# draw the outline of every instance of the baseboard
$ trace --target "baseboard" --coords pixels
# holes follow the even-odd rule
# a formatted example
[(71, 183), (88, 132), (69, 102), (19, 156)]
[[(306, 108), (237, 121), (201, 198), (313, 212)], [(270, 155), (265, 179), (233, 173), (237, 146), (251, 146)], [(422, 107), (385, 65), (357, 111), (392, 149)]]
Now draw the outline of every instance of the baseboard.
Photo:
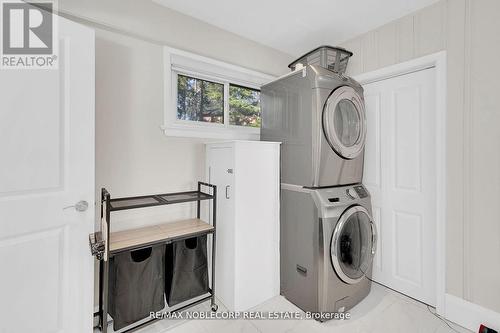
[(445, 318), (453, 322), (474, 332), (478, 332), (479, 326), (483, 324), (500, 332), (500, 313), (493, 311), (450, 294), (445, 294)]

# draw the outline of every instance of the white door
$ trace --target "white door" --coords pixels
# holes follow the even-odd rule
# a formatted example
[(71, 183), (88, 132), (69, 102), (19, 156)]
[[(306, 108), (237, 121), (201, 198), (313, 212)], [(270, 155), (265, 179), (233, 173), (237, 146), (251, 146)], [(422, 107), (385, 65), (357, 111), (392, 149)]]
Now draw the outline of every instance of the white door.
[[(48, 332), (91, 332), (93, 320), (93, 259), (89, 251), (88, 236), (94, 229), (94, 36), (93, 30), (60, 18), (53, 17), (59, 23), (59, 69), (55, 70), (0, 70), (0, 262), (2, 266), (0, 277), (0, 332)], [(88, 201), (88, 209), (80, 212), (73, 208), (63, 209), (82, 200)]]
[(372, 194), (373, 214), (379, 234), (377, 252), (374, 261), (373, 276), (374, 280), (430, 305), (436, 305), (436, 262), (435, 258), (436, 240), (436, 147), (435, 69), (432, 68), (364, 85), (368, 128), (363, 182)]
[(217, 147), (209, 148), (208, 157), (208, 182), (217, 186), (217, 213), (216, 228), (217, 232), (216, 237), (216, 294), (219, 300), (229, 309), (234, 309), (235, 267), (235, 230), (233, 188), (233, 179), (234, 156), (232, 146), (226, 147)]

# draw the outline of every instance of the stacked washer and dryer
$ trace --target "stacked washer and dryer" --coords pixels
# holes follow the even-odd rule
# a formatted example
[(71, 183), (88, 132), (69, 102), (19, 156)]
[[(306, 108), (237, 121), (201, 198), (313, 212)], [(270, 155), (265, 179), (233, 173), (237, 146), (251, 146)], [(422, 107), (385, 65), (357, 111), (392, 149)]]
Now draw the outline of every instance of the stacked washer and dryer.
[(282, 142), (281, 159), (280, 278), (281, 294), (305, 311), (318, 313), (348, 311), (370, 292), (372, 263), (376, 248), (376, 229), (372, 219), (370, 195), (362, 184), (366, 122), (363, 94), (363, 88), (353, 79), (343, 75), (352, 53), (344, 49), (322, 45), (289, 65), (292, 72), (262, 87), (261, 93), (262, 109), (261, 140)]

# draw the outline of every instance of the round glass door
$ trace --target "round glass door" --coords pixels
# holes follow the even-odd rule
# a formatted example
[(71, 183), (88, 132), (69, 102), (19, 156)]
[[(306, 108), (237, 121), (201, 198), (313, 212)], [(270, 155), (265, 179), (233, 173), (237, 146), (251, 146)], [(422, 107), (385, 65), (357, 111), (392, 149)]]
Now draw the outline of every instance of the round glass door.
[(337, 274), (344, 282), (351, 284), (359, 282), (363, 278), (370, 268), (375, 253), (376, 235), (375, 227), (367, 210), (360, 206), (353, 206), (346, 210), (342, 215), (337, 224), (332, 237), (330, 248), (332, 263)]
[(352, 159), (359, 155), (364, 148), (366, 133), (365, 111), (363, 101), (353, 88), (346, 86), (342, 86), (334, 91), (327, 100), (323, 112), (323, 127), (326, 138), (329, 144), (337, 154), (346, 159)]

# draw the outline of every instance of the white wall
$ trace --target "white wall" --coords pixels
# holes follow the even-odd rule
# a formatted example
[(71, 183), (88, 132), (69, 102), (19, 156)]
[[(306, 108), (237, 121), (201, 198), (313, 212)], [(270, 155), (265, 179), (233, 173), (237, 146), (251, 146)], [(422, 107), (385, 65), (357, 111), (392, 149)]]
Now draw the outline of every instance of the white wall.
[(148, 0), (59, 0), (59, 10), (63, 13), (71, 14), (81, 19), (91, 22), (95, 26), (124, 33), (144, 39), (157, 44), (162, 44), (196, 53), (273, 75), (280, 75), (287, 71), (287, 64), (293, 60), (291, 56), (253, 41), (244, 38), (191, 17), (172, 10)]
[(500, 201), (500, 132), (498, 128), (500, 121), (500, 98), (499, 89), (500, 67), (497, 62), (500, 57), (500, 0), (444, 0), (436, 4), (343, 43), (344, 47), (355, 53), (347, 69), (351, 76), (442, 50), (447, 50), (447, 105), (447, 203), (446, 286), (447, 292), (500, 313), (500, 216), (495, 209)]
[[(106, 187), (114, 197), (195, 189), (197, 180), (204, 180), (204, 140), (165, 137), (159, 128), (163, 123), (163, 45), (167, 45), (273, 75), (280, 75), (287, 71), (287, 64), (292, 60), (291, 56), (233, 34), (148, 1), (120, 0), (59, 0), (59, 9), (62, 14), (96, 29), (96, 192), (97, 198), (101, 187)], [(159, 208), (127, 211), (113, 216), (112, 229), (117, 230), (192, 216), (195, 212), (193, 204), (185, 204)]]
[[(163, 94), (162, 47), (133, 38), (102, 30), (96, 30), (96, 188), (106, 187), (114, 197), (195, 189), (196, 182), (204, 178), (204, 145), (199, 141), (180, 138), (167, 138), (160, 129), (163, 119)], [(112, 230), (124, 229), (152, 223), (185, 217), (192, 212), (189, 205), (178, 205), (165, 208), (144, 209), (113, 214)]]
[[(204, 179), (204, 149), (203, 140), (165, 137), (160, 130), (163, 120), (163, 69), (162, 46), (167, 45), (273, 75), (280, 75), (287, 71), (287, 65), (291, 60), (291, 56), (228, 32), (149, 1), (119, 0), (99, 1), (59, 0), (59, 9), (62, 14), (96, 29), (96, 191), (105, 186), (114, 197), (150, 193), (193, 189), (197, 181)], [(184, 217), (194, 212), (191, 204), (116, 214), (112, 228), (116, 230)]]

